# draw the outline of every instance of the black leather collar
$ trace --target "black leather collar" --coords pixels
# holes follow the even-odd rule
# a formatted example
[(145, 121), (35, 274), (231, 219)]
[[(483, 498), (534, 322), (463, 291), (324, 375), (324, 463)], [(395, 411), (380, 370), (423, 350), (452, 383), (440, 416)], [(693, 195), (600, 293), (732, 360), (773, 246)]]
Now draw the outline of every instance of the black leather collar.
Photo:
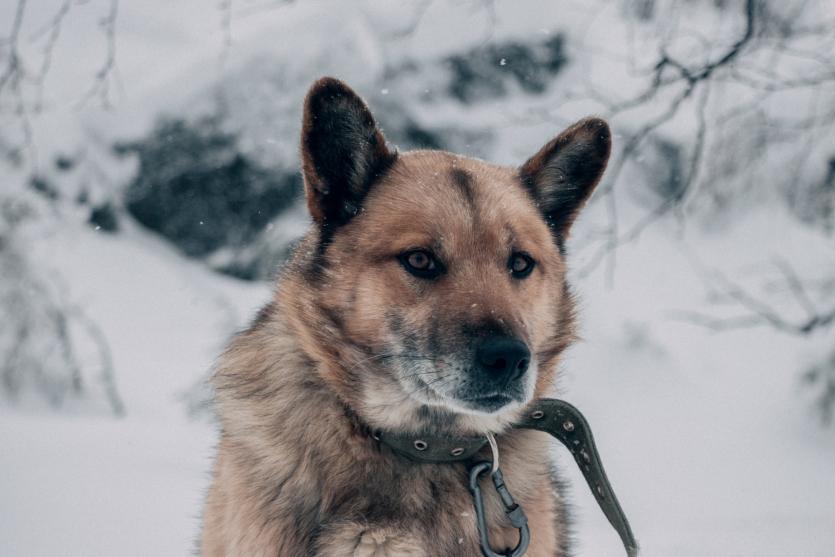
[[(532, 405), (523, 419), (512, 428), (534, 429), (548, 433), (560, 441), (572, 454), (602, 511), (619, 535), (629, 557), (637, 557), (638, 547), (630, 526), (607, 477), (594, 441), (590, 427), (582, 414), (575, 407), (564, 401), (556, 399), (538, 399)], [(424, 434), (402, 434), (376, 431), (372, 434), (374, 438), (391, 448), (396, 453), (419, 463), (449, 463), (471, 460), (488, 442), (484, 436), (460, 437), (447, 437)], [(511, 431), (502, 435), (513, 435)]]
[(407, 434), (375, 431), (372, 436), (377, 440), (385, 444), (398, 454), (416, 462), (425, 463), (446, 463), (466, 461), (475, 456), (488, 442), (485, 436), (456, 437), (425, 434)]

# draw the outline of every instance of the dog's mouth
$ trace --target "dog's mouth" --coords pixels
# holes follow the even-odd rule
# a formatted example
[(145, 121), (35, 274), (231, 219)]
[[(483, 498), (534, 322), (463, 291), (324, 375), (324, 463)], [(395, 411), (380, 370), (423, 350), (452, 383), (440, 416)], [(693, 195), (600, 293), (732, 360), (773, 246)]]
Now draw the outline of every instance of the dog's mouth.
[(509, 406), (523, 403), (525, 398), (524, 393), (517, 389), (510, 389), (506, 392), (474, 392), (468, 388), (465, 392), (448, 392), (435, 388), (428, 382), (418, 379), (418, 383), (436, 404), (458, 412), (482, 414), (491, 414), (499, 412)]
[(463, 398), (458, 399), (474, 410), (485, 412), (494, 412), (499, 410), (515, 401), (510, 395), (502, 393), (496, 393), (494, 394)]

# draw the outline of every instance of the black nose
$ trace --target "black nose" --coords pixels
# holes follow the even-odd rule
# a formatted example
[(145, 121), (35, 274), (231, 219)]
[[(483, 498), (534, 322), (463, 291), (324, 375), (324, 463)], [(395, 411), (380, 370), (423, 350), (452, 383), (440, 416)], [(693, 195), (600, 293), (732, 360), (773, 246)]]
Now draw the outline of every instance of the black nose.
[(527, 371), (530, 361), (530, 351), (525, 343), (515, 338), (508, 336), (491, 336), (482, 340), (477, 348), (475, 357), (478, 366), (483, 373), (492, 380), (499, 382), (504, 386), (519, 378)]

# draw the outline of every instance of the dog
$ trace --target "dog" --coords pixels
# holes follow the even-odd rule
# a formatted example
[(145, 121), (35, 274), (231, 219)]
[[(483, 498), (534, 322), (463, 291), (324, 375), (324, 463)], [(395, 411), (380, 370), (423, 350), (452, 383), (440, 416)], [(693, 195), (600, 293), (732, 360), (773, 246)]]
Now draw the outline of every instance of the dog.
[[(552, 390), (559, 358), (575, 337), (573, 299), (566, 277), (565, 243), (572, 224), (602, 176), (610, 153), (611, 134), (604, 120), (589, 117), (567, 128), (516, 169), (440, 151), (422, 150), (400, 153), (390, 147), (364, 101), (342, 81), (324, 77), (312, 85), (305, 99), (301, 141), (301, 158), (306, 200), (313, 224), (281, 272), (273, 298), (223, 352), (212, 379), (221, 432), (211, 485), (204, 508), (201, 548), (203, 556), (444, 556), (481, 554), (465, 462), (423, 463), (410, 460), (379, 441), (375, 431), (455, 437), (495, 434), (505, 481), (527, 514), (531, 536), (527, 556), (567, 556), (569, 549), (567, 504), (551, 461), (548, 437), (537, 431), (508, 429), (535, 399)], [(492, 547), (514, 548), (519, 538), (494, 490), (485, 490), (485, 517)], [(490, 448), (484, 447), (478, 457), (490, 461)]]

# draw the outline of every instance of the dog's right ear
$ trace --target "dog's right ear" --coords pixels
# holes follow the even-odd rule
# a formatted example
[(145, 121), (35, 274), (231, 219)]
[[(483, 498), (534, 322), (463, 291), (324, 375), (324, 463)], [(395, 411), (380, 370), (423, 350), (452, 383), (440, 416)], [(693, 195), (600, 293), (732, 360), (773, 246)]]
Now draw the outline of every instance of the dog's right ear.
[(301, 145), (301, 153), (307, 203), (311, 215), (316, 223), (325, 226), (338, 226), (346, 223), (359, 211), (362, 202), (375, 179), (395, 161), (396, 154), (387, 148), (384, 136), (377, 126), (367, 106), (357, 94), (340, 80), (324, 76), (312, 86), (305, 99)]

